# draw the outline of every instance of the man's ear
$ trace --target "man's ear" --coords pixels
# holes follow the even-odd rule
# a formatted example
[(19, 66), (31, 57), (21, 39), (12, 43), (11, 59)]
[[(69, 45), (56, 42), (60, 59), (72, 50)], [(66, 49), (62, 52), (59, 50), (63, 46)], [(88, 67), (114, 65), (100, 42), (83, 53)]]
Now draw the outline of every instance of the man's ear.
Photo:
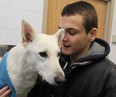
[(97, 35), (97, 28), (93, 28), (88, 34), (89, 34), (89, 37), (90, 41), (94, 41), (96, 39)]

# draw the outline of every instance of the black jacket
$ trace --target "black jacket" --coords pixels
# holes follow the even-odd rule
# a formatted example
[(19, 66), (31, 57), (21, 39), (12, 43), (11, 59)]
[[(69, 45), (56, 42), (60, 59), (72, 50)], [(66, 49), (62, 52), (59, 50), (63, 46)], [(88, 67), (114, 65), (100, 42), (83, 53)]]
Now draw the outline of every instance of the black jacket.
[(97, 38), (93, 43), (93, 44), (88, 53), (86, 56), (78, 60), (71, 67), (67, 65), (66, 68), (64, 68), (66, 63), (70, 61), (70, 59), (69, 57), (62, 54), (61, 55), (60, 59), (61, 67), (65, 69), (64, 70), (66, 77), (66, 81), (63, 85), (55, 87), (55, 86), (50, 85), (46, 82), (41, 81), (37, 81), (37, 82), (34, 88), (30, 92), (28, 97), (116, 97), (116, 66), (109, 60), (105, 57), (109, 54), (110, 50), (110, 48), (108, 44), (104, 41), (100, 39)]

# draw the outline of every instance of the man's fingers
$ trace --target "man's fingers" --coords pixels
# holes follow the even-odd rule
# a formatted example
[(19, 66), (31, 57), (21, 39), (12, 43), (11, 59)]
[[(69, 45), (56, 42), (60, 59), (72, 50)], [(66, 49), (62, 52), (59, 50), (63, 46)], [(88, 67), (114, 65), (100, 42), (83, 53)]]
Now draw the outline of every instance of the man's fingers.
[(11, 91), (8, 86), (6, 86), (0, 90), (0, 97), (8, 97), (10, 95)]

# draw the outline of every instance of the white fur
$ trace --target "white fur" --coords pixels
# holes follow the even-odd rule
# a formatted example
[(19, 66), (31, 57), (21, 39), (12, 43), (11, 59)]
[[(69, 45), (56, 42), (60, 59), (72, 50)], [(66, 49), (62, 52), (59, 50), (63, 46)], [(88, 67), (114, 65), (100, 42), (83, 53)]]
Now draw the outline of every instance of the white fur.
[[(63, 72), (59, 64), (58, 58), (60, 58), (57, 56), (60, 51), (60, 49), (58, 45), (58, 42), (62, 39), (64, 34), (64, 30), (59, 30), (56, 34), (52, 35), (48, 35), (44, 34), (36, 33), (33, 29), (27, 22), (23, 20), (22, 25), (22, 44), (18, 45), (10, 50), (7, 61), (8, 66), (7, 66), (9, 77), (10, 75), (11, 80), (16, 91), (16, 96), (19, 97), (27, 97), (27, 95), (30, 90), (34, 85), (36, 81), (38, 72), (48, 83), (55, 85), (56, 83), (54, 79), (60, 74), (61, 78), (65, 80), (64, 76), (65, 77)], [(40, 56), (40, 52), (46, 52), (47, 56), (48, 57), (44, 57)], [(29, 37), (27, 36), (30, 35)]]

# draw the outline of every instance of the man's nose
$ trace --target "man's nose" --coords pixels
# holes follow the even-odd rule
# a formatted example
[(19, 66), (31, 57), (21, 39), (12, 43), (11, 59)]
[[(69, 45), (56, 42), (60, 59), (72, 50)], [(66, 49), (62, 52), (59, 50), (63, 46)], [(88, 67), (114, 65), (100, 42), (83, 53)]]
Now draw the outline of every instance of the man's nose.
[(63, 42), (64, 40), (64, 42), (68, 40), (67, 36), (66, 32), (62, 40)]

